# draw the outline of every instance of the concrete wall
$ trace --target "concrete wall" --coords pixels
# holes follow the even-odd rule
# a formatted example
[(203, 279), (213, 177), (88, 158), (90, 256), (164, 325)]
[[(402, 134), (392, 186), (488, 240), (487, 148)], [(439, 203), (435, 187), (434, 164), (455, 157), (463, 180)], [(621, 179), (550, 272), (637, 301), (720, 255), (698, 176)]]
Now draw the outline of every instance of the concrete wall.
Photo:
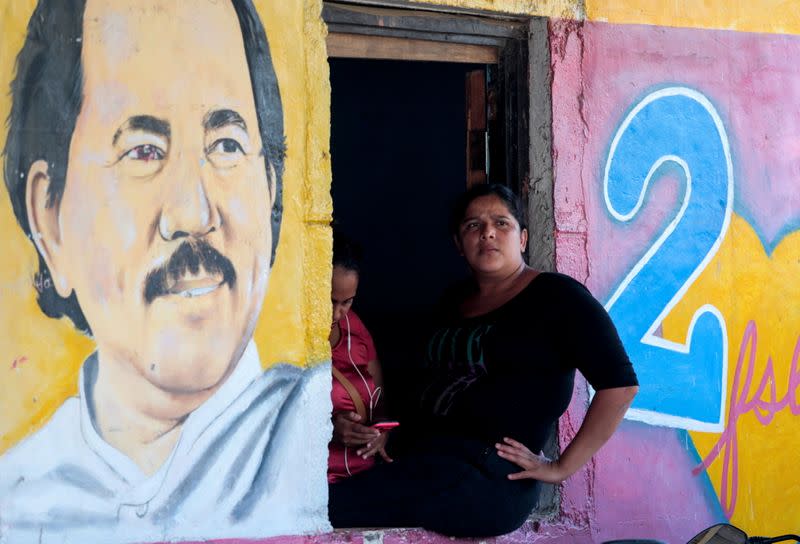
[[(274, 92), (256, 109), (240, 23), (230, 5), (206, 2), (191, 13), (184, 5), (154, 6), (90, 3), (101, 15), (85, 18), (83, 29), (51, 33), (68, 49), (81, 42), (85, 88), (79, 121), (98, 111), (107, 122), (86, 121), (81, 145), (106, 147), (105, 151), (69, 155), (65, 199), (78, 203), (70, 216), (95, 224), (69, 252), (72, 263), (39, 277), (36, 242), (60, 240), (37, 228), (27, 237), (15, 218), (7, 190), (0, 197), (0, 301), (0, 542), (63, 541), (62, 526), (74, 541), (181, 539), (216, 515), (209, 513), (186, 525), (183, 506), (170, 522), (147, 526), (110, 511), (113, 528), (100, 522), (87, 503), (69, 494), (103, 486), (109, 500), (99, 505), (102, 510), (116, 503), (113, 491), (161, 478), (174, 468), (193, 464), (171, 447), (150, 473), (138, 459), (119, 488), (119, 465), (111, 469), (109, 481), (101, 485), (90, 470), (104, 466), (93, 449), (86, 421), (116, 420), (115, 438), (138, 427), (121, 422), (123, 410), (107, 410), (85, 421), (76, 415), (79, 370), (91, 352), (99, 351), (99, 380), (112, 373), (109, 361), (150, 361), (122, 379), (112, 379), (117, 392), (132, 391), (132, 383), (145, 385), (144, 394), (125, 399), (154, 415), (163, 399), (219, 399), (210, 392), (267, 382), (273, 408), (246, 394), (224, 403), (227, 416), (251, 417), (262, 405), (264, 419), (247, 425), (255, 441), (230, 436), (210, 450), (211, 459), (232, 461), (239, 467), (228, 476), (251, 478), (270, 471), (267, 497), (274, 497), (276, 512), (288, 507), (296, 513), (251, 529), (226, 529), (229, 520), (210, 524), (210, 536), (263, 536), (308, 530), (296, 528), (311, 523), (316, 531), (328, 528), (326, 462), (330, 431), (329, 362), (331, 239), (328, 80), (320, 2), (259, 2), (255, 6), (266, 33), (282, 99), (283, 135), (269, 129), (280, 109)], [(219, 282), (220, 270), (180, 265), (182, 277), (203, 276), (217, 283), (194, 304), (196, 289), (172, 286), (150, 301), (143, 295), (146, 271), (172, 263), (180, 237), (165, 237), (162, 220), (167, 207), (187, 218), (199, 210), (197, 203), (211, 207), (194, 218), (224, 217), (202, 238), (237, 268), (235, 281)], [(223, 105), (249, 116), (250, 135), (266, 146), (286, 140), (281, 234), (273, 267), (265, 244), (271, 237), (269, 180), (274, 181), (260, 148), (233, 153), (255, 159), (249, 166), (217, 164), (211, 156), (229, 153), (209, 132), (211, 111)], [(59, 283), (64, 268), (75, 279), (92, 270), (110, 276), (89, 289), (74, 289), (81, 307), (92, 299), (102, 308), (121, 308), (114, 321), (87, 316), (94, 337), (81, 334), (68, 319), (48, 319), (37, 306), (37, 295)], [(0, 116), (5, 122), (12, 107), (8, 91), (36, 1), (5, 2), (0, 9)], [(143, 127), (121, 155), (109, 149), (133, 115), (166, 118), (161, 140), (153, 130)], [(143, 54), (150, 58), (132, 79), (143, 84), (136, 92), (125, 91), (124, 84), (95, 85), (114, 69), (134, 66)], [(73, 152), (76, 132), (53, 114), (51, 124), (41, 118), (25, 135), (67, 134)], [(247, 470), (242, 461), (269, 442), (282, 442), (273, 452), (293, 458), (271, 463), (261, 456)], [(223, 479), (225, 470), (208, 467), (184, 480), (180, 495), (204, 481)], [(37, 537), (25, 533), (26, 519), (59, 519)], [(162, 387), (156, 375), (164, 367), (178, 371), (182, 385)], [(59, 85), (48, 81), (19, 95), (55, 96)], [(156, 145), (170, 151), (144, 159), (127, 158), (136, 149)], [(183, 171), (149, 167), (136, 183), (131, 172), (155, 161), (169, 162)], [(113, 458), (130, 462), (134, 457), (120, 445), (101, 442)], [(33, 167), (7, 177), (9, 184), (50, 177), (31, 174)], [(63, 228), (62, 206), (51, 203), (41, 208), (56, 219), (49, 224)], [(182, 74), (174, 59), (182, 53), (196, 66)], [(280, 376), (313, 376), (307, 385), (294, 386)], [(105, 188), (75, 197), (84, 180)], [(56, 158), (41, 156), (38, 161), (55, 173)], [(181, 425), (199, 412), (193, 408), (173, 421)], [(251, 381), (227, 380), (245, 367)], [(128, 344), (123, 357), (109, 346), (110, 336), (116, 345)], [(278, 436), (287, 425), (298, 427), (286, 441)], [(221, 372), (207, 384), (199, 383), (215, 366)], [(217, 415), (201, 423), (205, 438)], [(302, 374), (284, 365), (270, 374), (278, 362), (306, 369)], [(199, 356), (176, 362), (202, 345)], [(171, 19), (161, 13), (167, 8), (181, 11)], [(244, 352), (255, 366), (238, 364)], [(95, 175), (73, 174), (86, 165)], [(242, 401), (249, 404), (242, 412), (230, 407)], [(239, 485), (228, 480), (225, 496)], [(162, 56), (151, 48), (160, 46), (171, 53)], [(240, 497), (250, 502), (256, 486)], [(249, 344), (252, 337), (258, 349), (258, 360)], [(236, 67), (221, 84), (226, 67)], [(259, 375), (258, 362), (272, 379)], [(113, 55), (123, 55), (123, 62), (110, 62)], [(143, 326), (162, 339), (141, 333)], [(234, 334), (236, 347), (224, 340)], [(190, 451), (204, 449), (194, 441)], [(139, 214), (149, 208), (150, 220)], [(232, 446), (239, 453), (222, 453)]]

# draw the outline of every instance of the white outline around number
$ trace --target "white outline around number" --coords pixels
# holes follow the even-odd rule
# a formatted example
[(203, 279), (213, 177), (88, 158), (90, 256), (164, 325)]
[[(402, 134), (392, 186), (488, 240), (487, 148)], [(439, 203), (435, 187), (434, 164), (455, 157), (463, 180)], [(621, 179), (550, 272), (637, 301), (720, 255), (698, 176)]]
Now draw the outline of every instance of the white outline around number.
[(728, 138), (721, 119), (711, 102), (701, 93), (685, 87), (670, 87), (653, 92), (636, 105), (619, 127), (611, 144), (604, 173), (603, 190), (606, 207), (617, 221), (626, 222), (633, 218), (640, 210), (653, 175), (666, 162), (676, 163), (685, 173), (686, 187), (680, 209), (675, 217), (644, 255), (628, 273), (605, 305), (606, 311), (610, 310), (633, 279), (651, 259), (673, 232), (683, 217), (692, 193), (692, 177), (689, 165), (679, 157), (672, 155), (661, 156), (652, 166), (642, 186), (637, 203), (629, 213), (621, 214), (615, 210), (608, 197), (608, 178), (610, 166), (615, 154), (618, 143), (632, 121), (644, 107), (655, 101), (668, 96), (684, 96), (696, 101), (707, 111), (715, 123), (722, 145), (726, 161), (728, 185), (728, 192), (724, 219), (719, 235), (705, 256), (686, 281), (676, 292), (640, 340), (644, 344), (680, 353), (688, 353), (695, 325), (701, 314), (710, 313), (716, 316), (722, 328), (723, 336), (722, 356), (721, 397), (719, 420), (715, 423), (699, 421), (695, 419), (669, 415), (650, 410), (632, 408), (627, 411), (626, 418), (651, 424), (698, 431), (721, 432), (724, 427), (725, 406), (727, 398), (728, 341), (726, 323), (720, 311), (712, 304), (705, 304), (695, 311), (686, 336), (686, 343), (668, 341), (655, 335), (655, 331), (716, 254), (729, 227), (733, 207), (734, 187), (733, 169)]

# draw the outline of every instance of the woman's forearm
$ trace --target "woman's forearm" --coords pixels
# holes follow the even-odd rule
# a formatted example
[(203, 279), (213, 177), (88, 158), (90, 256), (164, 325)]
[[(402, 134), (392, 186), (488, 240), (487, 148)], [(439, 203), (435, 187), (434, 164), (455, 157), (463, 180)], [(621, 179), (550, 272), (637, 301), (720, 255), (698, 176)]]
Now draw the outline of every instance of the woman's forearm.
[(620, 423), (638, 390), (638, 386), (631, 386), (601, 390), (597, 391), (591, 402), (581, 427), (573, 439), (563, 452), (558, 462), (559, 468), (563, 473), (563, 479), (567, 478), (587, 463), (591, 458), (607, 441), (612, 435)]

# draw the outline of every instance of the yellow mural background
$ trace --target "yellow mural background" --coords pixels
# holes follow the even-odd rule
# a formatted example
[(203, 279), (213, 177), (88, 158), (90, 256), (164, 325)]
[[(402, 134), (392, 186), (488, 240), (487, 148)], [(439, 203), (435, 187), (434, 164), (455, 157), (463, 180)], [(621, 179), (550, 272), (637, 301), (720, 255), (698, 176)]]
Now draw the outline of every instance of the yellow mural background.
[[(753, 228), (741, 217), (734, 215), (730, 227), (718, 253), (665, 321), (663, 330), (665, 338), (683, 341), (695, 310), (705, 304), (712, 304), (720, 310), (726, 321), (729, 347), (728, 364), (726, 421), (731, 400), (731, 390), (746, 326), (752, 320), (757, 328), (757, 342), (753, 382), (746, 400), (753, 399), (770, 358), (774, 367), (775, 399), (779, 401), (787, 394), (794, 350), (800, 334), (800, 231), (795, 231), (783, 239), (769, 257)], [(763, 425), (751, 410), (738, 418), (738, 499), (730, 521), (750, 533), (771, 535), (797, 532), (797, 522), (800, 518), (800, 486), (797, 482), (797, 438), (800, 434), (800, 417), (793, 415), (788, 405), (776, 413), (770, 424)], [(705, 458), (720, 438), (720, 433), (691, 432), (691, 436), (701, 458)], [(708, 472), (719, 498), (722, 484), (723, 451), (709, 468)], [(773, 401), (769, 385), (760, 399)], [(745, 349), (745, 363), (749, 357), (749, 350)], [(791, 393), (800, 399), (800, 391)]]
[(662, 26), (736, 30), (750, 32), (800, 34), (800, 9), (797, 0), (573, 0), (412, 0), (416, 3), (470, 10), (484, 10), (504, 13), (627, 24), (641, 24)]
[(438, 0), (434, 1), (428, 0), (411, 0), (420, 4), (427, 4), (471, 10), (484, 10), (512, 14), (517, 14), (578, 19), (584, 19), (584, 0)]
[[(331, 215), (329, 143), (329, 80), (324, 41), (326, 29), (320, 18), (321, 0), (291, 2), (255, 1), (266, 30), (282, 94), (288, 150), (284, 181), (284, 214), (278, 256), (270, 280), (270, 285), (255, 336), (264, 366), (284, 361), (302, 365), (313, 364), (329, 358), (328, 336), (330, 319), (330, 219)], [(37, 306), (32, 281), (37, 262), (35, 249), (25, 238), (14, 217), (6, 190), (0, 191), (0, 231), (3, 235), (0, 275), (0, 407), (0, 453), (44, 424), (66, 398), (77, 393), (77, 371), (85, 358), (93, 349), (93, 341), (77, 333), (68, 319), (55, 320), (45, 317)], [(24, 40), (27, 23), (36, 2), (32, 0), (16, 0), (0, 6), (0, 118), (6, 120), (10, 107), (8, 91), (16, 55)], [(5, 145), (5, 128), (0, 133), (0, 147)]]
[(796, 0), (606, 0), (585, 0), (586, 19), (594, 21), (629, 24), (644, 24), (662, 26), (689, 27), (738, 30), (750, 32), (800, 34), (800, 6)]

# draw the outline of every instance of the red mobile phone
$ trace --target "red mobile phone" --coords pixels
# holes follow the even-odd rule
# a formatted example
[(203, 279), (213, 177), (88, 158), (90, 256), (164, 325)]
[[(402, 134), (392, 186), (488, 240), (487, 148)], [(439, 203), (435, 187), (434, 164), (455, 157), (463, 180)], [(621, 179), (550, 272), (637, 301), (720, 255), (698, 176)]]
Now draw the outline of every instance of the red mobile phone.
[(401, 424), (397, 421), (384, 421), (373, 424), (372, 428), (376, 429), (382, 432), (388, 430), (393, 429)]

